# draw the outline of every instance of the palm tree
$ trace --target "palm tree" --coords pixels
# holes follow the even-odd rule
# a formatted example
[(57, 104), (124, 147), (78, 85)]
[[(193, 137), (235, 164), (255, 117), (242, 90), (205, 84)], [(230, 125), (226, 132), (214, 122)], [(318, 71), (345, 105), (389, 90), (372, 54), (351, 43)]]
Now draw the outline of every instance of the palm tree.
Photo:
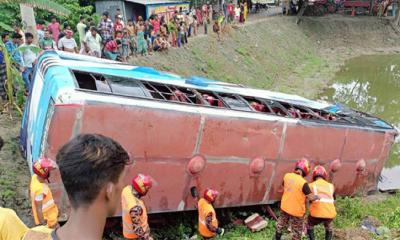
[(22, 21), (26, 26), (26, 30), (34, 34), (36, 40), (37, 40), (36, 23), (33, 8), (39, 8), (56, 14), (65, 16), (70, 14), (70, 11), (61, 5), (49, 0), (0, 0), (0, 4), (9, 3), (17, 3), (20, 5), (20, 9)]

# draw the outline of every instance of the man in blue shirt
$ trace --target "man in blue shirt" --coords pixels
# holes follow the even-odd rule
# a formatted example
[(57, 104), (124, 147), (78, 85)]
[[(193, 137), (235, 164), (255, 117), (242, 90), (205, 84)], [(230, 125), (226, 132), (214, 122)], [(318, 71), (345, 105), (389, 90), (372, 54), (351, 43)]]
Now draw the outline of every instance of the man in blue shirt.
[(23, 66), (23, 60), (19, 51), (17, 50), (16, 50), (22, 43), (22, 35), (21, 35), (17, 33), (13, 33), (12, 38), (12, 39), (5, 43), (6, 48), (11, 57), (12, 60), (16, 63), (18, 68), (21, 72), (24, 70), (22, 66)]

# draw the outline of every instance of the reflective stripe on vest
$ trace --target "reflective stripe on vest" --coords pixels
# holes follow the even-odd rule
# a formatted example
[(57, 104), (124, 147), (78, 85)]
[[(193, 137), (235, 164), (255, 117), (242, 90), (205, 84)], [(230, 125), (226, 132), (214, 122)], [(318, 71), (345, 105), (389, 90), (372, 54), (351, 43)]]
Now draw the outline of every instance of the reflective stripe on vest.
[(46, 200), (48, 201), (42, 205), (42, 211), (44, 212), (50, 209), (55, 204), (53, 199), (48, 199), (50, 200)]
[(138, 199), (133, 195), (132, 191), (132, 187), (129, 185), (124, 188), (122, 192), (122, 211), (123, 229), (123, 233), (124, 237), (129, 239), (133, 239), (137, 238), (137, 236), (134, 231), (134, 225), (131, 218), (130, 214), (130, 210), (134, 207), (136, 206), (140, 206), (141, 207), (143, 211), (141, 217), (140, 215), (141, 226), (145, 232), (148, 231), (147, 212), (147, 210), (142, 200)]
[(312, 217), (323, 218), (333, 219), (337, 215), (336, 210), (334, 204), (334, 199), (333, 195), (334, 193), (334, 189), (333, 184), (328, 183), (328, 182), (321, 178), (318, 179), (309, 185), (312, 188), (314, 195), (319, 195), (320, 199), (315, 201), (310, 204), (310, 214)]
[(211, 232), (207, 227), (206, 220), (207, 214), (208, 216), (211, 212), (212, 214), (212, 220), (211, 225), (215, 227), (216, 228), (218, 228), (218, 221), (216, 218), (216, 214), (214, 209), (212, 205), (207, 201), (203, 198), (201, 198), (198, 203), (198, 221), (199, 221), (198, 225), (198, 229), (201, 236), (206, 237), (208, 238), (213, 237), (217, 234), (213, 232)]
[(297, 217), (303, 217), (305, 213), (306, 209), (306, 197), (303, 191), (303, 187), (306, 181), (301, 175), (294, 173), (286, 173), (283, 180), (284, 184), (284, 190), (281, 201), (281, 209), (288, 214)]
[(315, 202), (328, 203), (334, 203), (333, 194), (334, 190), (333, 189), (333, 185), (329, 184), (329, 191), (328, 196), (325, 194), (318, 193), (317, 184), (312, 184), (313, 188), (314, 195), (319, 195), (320, 197), (320, 199), (315, 201)]

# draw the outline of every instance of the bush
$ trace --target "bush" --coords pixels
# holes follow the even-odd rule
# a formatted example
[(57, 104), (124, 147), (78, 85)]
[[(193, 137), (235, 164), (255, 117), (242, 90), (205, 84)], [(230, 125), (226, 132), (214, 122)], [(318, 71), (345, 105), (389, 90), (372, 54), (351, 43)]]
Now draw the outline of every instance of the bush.
[(397, 207), (389, 216), (389, 221), (388, 221), (390, 229), (391, 228), (396, 229), (400, 229), (400, 207)]

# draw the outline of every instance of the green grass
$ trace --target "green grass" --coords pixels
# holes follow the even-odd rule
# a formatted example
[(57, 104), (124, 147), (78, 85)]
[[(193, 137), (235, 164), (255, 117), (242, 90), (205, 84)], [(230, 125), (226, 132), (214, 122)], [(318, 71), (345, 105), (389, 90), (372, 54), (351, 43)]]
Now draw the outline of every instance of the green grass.
[[(339, 198), (336, 203), (338, 214), (334, 222), (334, 228), (337, 229), (360, 228), (362, 220), (369, 216), (379, 221), (382, 225), (387, 227), (391, 230), (393, 236), (400, 228), (400, 192), (399, 194), (385, 195), (385, 199), (380, 201), (366, 202), (367, 200), (357, 197), (351, 198), (349, 197)], [(271, 239), (275, 231), (275, 222), (270, 220), (267, 228), (257, 233), (252, 233), (243, 226), (236, 227), (227, 231), (226, 235), (222, 239), (250, 239), (254, 240)], [(323, 239), (324, 231), (322, 226), (317, 226), (316, 231), (317, 239)], [(395, 239), (395, 237), (387, 236), (380, 237), (371, 235), (371, 238), (376, 239)]]
[[(371, 239), (396, 239), (400, 225), (400, 193), (391, 195), (381, 194), (376, 196), (364, 198), (356, 197), (351, 197), (338, 198), (336, 204), (338, 215), (334, 221), (334, 229), (338, 230), (353, 229), (359, 230), (363, 219), (367, 217), (371, 217), (391, 230), (391, 236), (387, 235), (379, 237), (371, 234)], [(180, 220), (175, 223), (168, 222), (168, 228), (158, 229), (152, 228), (156, 236), (162, 236), (166, 239), (185, 239), (196, 233), (196, 218), (195, 214), (189, 214), (179, 218)], [(216, 239), (226, 239), (257, 240), (272, 239), (275, 232), (275, 221), (268, 219), (268, 227), (259, 232), (253, 233), (248, 230), (245, 226), (241, 225), (236, 226), (230, 223), (223, 226), (226, 230), (224, 236)], [(246, 218), (242, 215), (250, 215), (250, 212), (240, 212), (233, 210), (229, 212), (229, 216), (233, 215), (232, 220)], [(316, 239), (324, 239), (324, 230), (322, 226), (317, 226), (315, 229)], [(183, 226), (182, 222), (186, 224)], [(221, 214), (219, 211), (217, 214)]]

